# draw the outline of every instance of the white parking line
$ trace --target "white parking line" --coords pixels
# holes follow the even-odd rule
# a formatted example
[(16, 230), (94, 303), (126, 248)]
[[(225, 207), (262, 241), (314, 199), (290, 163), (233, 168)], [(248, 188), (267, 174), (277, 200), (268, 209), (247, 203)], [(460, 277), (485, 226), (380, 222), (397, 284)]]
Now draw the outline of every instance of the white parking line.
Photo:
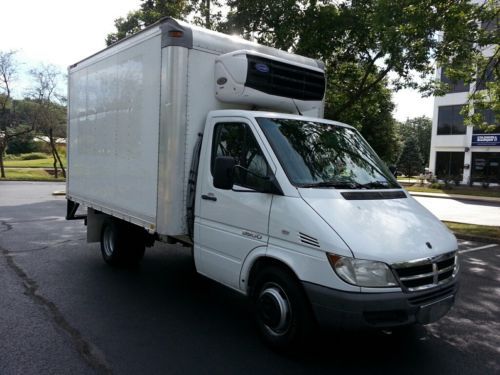
[(459, 253), (465, 253), (472, 252), (494, 247), (498, 246), (500, 245), (494, 244), (488, 244), (490, 245), (486, 245), (474, 248), (464, 250), (460, 250)]

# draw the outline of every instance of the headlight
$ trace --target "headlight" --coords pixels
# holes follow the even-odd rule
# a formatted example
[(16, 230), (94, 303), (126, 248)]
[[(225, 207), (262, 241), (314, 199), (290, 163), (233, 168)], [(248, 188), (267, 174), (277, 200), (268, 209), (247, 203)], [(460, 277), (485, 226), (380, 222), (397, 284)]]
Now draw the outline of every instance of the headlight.
[(381, 262), (344, 257), (333, 254), (327, 254), (329, 260), (335, 272), (341, 279), (350, 284), (363, 287), (397, 287), (398, 284), (387, 264)]

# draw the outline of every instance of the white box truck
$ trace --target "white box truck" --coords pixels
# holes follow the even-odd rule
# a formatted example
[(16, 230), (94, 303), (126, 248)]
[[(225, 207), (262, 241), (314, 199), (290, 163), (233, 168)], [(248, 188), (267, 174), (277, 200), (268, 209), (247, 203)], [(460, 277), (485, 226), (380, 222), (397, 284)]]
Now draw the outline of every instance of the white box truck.
[(103, 259), (110, 265), (141, 261), (145, 248), (157, 241), (188, 243), (192, 247), (196, 271), (250, 297), (255, 305), (259, 331), (271, 346), (286, 348), (300, 341), (315, 324), (388, 328), (435, 321), (447, 313), (453, 303), (458, 287), (457, 240), (444, 225), (403, 190), (381, 160), (352, 126), (323, 119), (325, 72), (321, 62), (167, 18), (69, 67), (67, 219), (83, 218), (75, 214), (79, 205), (86, 208), (87, 241), (100, 242)]

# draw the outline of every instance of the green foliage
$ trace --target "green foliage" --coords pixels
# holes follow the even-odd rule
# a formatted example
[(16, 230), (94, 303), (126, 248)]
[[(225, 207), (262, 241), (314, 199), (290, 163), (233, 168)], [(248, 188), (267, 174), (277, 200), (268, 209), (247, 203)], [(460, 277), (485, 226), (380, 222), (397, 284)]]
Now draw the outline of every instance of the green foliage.
[[(433, 189), (437, 189), (441, 190), (445, 188), (447, 186), (443, 183), (433, 182), (435, 183), (430, 184), (430, 188)], [(448, 188), (450, 188), (449, 186)]]
[[(9, 172), (11, 168), (43, 168), (52, 169), (54, 163), (52, 154), (48, 153), (49, 154), (43, 154), (45, 158), (30, 160), (22, 160), (22, 156), (15, 156), (13, 160), (11, 157), (5, 159), (5, 167), (9, 167)], [(62, 158), (63, 164), (65, 166), (67, 165), (66, 158)]]
[(432, 120), (424, 116), (412, 119), (408, 119), (403, 123), (399, 123), (397, 129), (401, 144), (402, 142), (403, 144), (408, 137), (414, 137), (416, 140), (420, 151), (421, 159), (424, 165), (429, 165), (430, 146), (432, 131)]
[(139, 9), (129, 12), (126, 17), (120, 17), (114, 21), (116, 32), (108, 34), (105, 41), (108, 46), (128, 36), (132, 35), (162, 18), (168, 16), (182, 19), (192, 10), (188, 6), (188, 1), (184, 0), (175, 1), (167, 0), (142, 0)]
[(405, 141), (403, 149), (398, 161), (397, 165), (400, 172), (407, 176), (412, 176), (417, 175), (421, 173), (423, 169), (423, 165), (417, 141), (414, 136), (409, 136)]
[(129, 12), (126, 17), (120, 17), (114, 21), (116, 31), (107, 35), (105, 42), (108, 46), (122, 39), (135, 33), (167, 16), (183, 20), (189, 15), (194, 23), (210, 29), (216, 29), (222, 18), (221, 6), (221, 1), (217, 0), (179, 0), (175, 1), (169, 0), (141, 0), (140, 9)]
[(448, 226), (449, 229), (458, 234), (473, 236), (478, 237), (483, 237), (485, 241), (493, 241), (497, 243), (500, 241), (500, 226), (488, 226), (468, 224), (452, 222), (448, 222), (444, 221), (444, 224)]
[[(463, 51), (447, 59), (442, 57), (437, 60), (438, 64), (446, 69), (448, 78), (458, 81), (462, 79), (465, 83), (472, 84), (473, 89), (467, 103), (462, 112), (465, 124), (475, 126), (487, 131), (494, 131), (500, 123), (500, 34), (499, 30), (500, 8), (498, 0), (486, 0), (481, 4), (475, 4), (473, 11), (475, 22), (467, 24), (467, 28), (457, 26), (458, 29), (474, 28), (472, 47), (470, 43), (464, 44)], [(493, 115), (487, 122), (482, 114), (484, 110), (491, 110)], [(444, 34), (444, 38), (454, 38), (454, 33), (448, 35)], [(477, 85), (478, 82), (485, 85)]]
[(29, 153), (23, 154), (20, 156), (20, 160), (36, 160), (43, 159), (47, 158), (47, 154), (42, 153), (38, 152), (32, 152), (34, 153)]
[[(483, 46), (498, 45), (498, 31), (481, 29), (480, 23), (498, 18), (498, 7), (493, 6), (495, 0), (488, 0), (484, 6), (470, 1), (430, 0), (366, 0), (362, 1), (306, 0), (229, 0), (225, 2), (228, 11), (225, 21), (221, 15), (222, 1), (196, 0), (177, 1), (143, 0), (139, 10), (130, 13), (127, 17), (116, 20), (117, 31), (107, 37), (108, 44), (133, 33), (167, 15), (184, 19), (189, 15), (196, 23), (230, 34), (238, 34), (263, 44), (325, 61), (328, 73), (326, 117), (352, 124), (358, 128), (384, 160), (389, 163), (396, 161), (399, 147), (391, 113), (393, 109), (389, 89), (416, 88), (426, 95), (446, 93), (446, 85), (436, 80), (434, 73), (436, 64), (449, 67), (450, 77), (472, 81), (475, 77), (477, 68), (492, 63), (481, 60)], [(488, 91), (479, 91), (473, 99), (476, 108), (493, 108), (498, 115), (500, 91), (497, 78), (488, 85)], [(419, 127), (418, 141), (423, 162), (428, 162), (428, 144), (421, 136), (428, 131), (428, 127)], [(498, 77), (498, 46), (495, 52), (494, 74)], [(469, 120), (475, 124), (480, 121), (477, 115)]]
[[(392, 114), (394, 107), (391, 98), (391, 93), (387, 86), (385, 80), (379, 82), (364, 96), (354, 103), (350, 109), (335, 116), (336, 108), (343, 105), (349, 98), (349, 89), (363, 73), (363, 69), (357, 65), (353, 64), (343, 64), (341, 71), (336, 72), (328, 70), (329, 84), (326, 94), (326, 102), (325, 117), (331, 119), (340, 121), (355, 126), (383, 160), (388, 164), (393, 164), (397, 161), (398, 155), (398, 146), (395, 124)], [(371, 75), (368, 80), (375, 79)]]
[(43, 168), (9, 168), (6, 178), (0, 178), (0, 181), (6, 180), (21, 181), (64, 181), (64, 178), (56, 178), (50, 174)]
[(37, 146), (33, 139), (33, 135), (29, 132), (16, 137), (11, 138), (7, 143), (7, 148), (5, 153), (10, 154), (18, 155), (24, 153), (28, 153), (33, 152), (37, 150)]
[(436, 193), (453, 194), (461, 195), (482, 196), (500, 198), (500, 188), (496, 187), (487, 189), (484, 189), (480, 187), (472, 187), (464, 185), (461, 185), (452, 189), (446, 188), (444, 183), (434, 183), (424, 187), (414, 185), (412, 186), (407, 186), (406, 189), (411, 192)]
[[(433, 94), (444, 95), (448, 86), (434, 79), (435, 63), (450, 67), (451, 77), (473, 82), (477, 71), (484, 72), (483, 67), (489, 64), (494, 66), (494, 76), (487, 92), (479, 93), (471, 99), (476, 105), (494, 109), (498, 119), (499, 94), (498, 81), (499, 29), (484, 30), (480, 26), (482, 22), (498, 20), (499, 9), (494, 0), (488, 0), (484, 5), (465, 1), (433, 0), (375, 0), (353, 1), (278, 0), (271, 3), (265, 0), (231, 0), (227, 2), (231, 7), (224, 30), (255, 37), (258, 42), (324, 60), (329, 68), (329, 90), (341, 90), (346, 93), (342, 101), (334, 101), (336, 107), (329, 113), (332, 118), (340, 119), (343, 112), (352, 111), (363, 98), (371, 95), (373, 89), (392, 72), (390, 86), (397, 90), (405, 87), (417, 88), (425, 95)], [(481, 62), (483, 48), (488, 45), (497, 46), (492, 59)], [(349, 68), (354, 65), (362, 69), (362, 74), (352, 75)], [(476, 116), (473, 122), (477, 125), (479, 121)], [(435, 38), (440, 32), (443, 38)]]

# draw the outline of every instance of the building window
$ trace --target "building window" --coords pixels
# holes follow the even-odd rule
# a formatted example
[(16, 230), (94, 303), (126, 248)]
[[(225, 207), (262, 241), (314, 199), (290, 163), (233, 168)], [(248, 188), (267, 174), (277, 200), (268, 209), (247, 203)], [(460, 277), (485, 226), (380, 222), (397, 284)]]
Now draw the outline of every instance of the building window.
[(500, 183), (500, 152), (486, 153), (480, 153), (472, 152), (472, 159), (471, 182), (487, 182)]
[(457, 81), (453, 81), (446, 76), (445, 68), (441, 68), (441, 82), (445, 83), (449, 85), (449, 91), (450, 93), (463, 92), (468, 92), (469, 90), (469, 84), (465, 84), (463, 80)]
[(464, 152), (436, 152), (436, 162), (435, 173), (436, 177), (444, 179), (454, 179), (459, 178), (461, 181), (463, 172), (464, 160)]
[(495, 117), (493, 110), (489, 109), (485, 110), (481, 110), (483, 121), (489, 124), (494, 124), (497, 126), (491, 131), (486, 132), (486, 131), (480, 128), (476, 127), (474, 127), (473, 132), (473, 134), (499, 134), (500, 132), (500, 124), (497, 123)]
[(499, 21), (499, 17), (495, 17), (494, 19), (490, 20), (482, 21), (481, 26), (482, 29), (488, 32), (492, 32), (497, 30), (498, 28)]
[(457, 105), (453, 106), (443, 106), (439, 107), (438, 114), (438, 124), (437, 135), (449, 135), (466, 134), (466, 128), (464, 125), (464, 121), (463, 117), (460, 113), (464, 105)]
[(484, 90), (487, 88), (486, 85), (488, 82), (492, 82), (495, 80), (493, 72), (495, 65), (497, 65), (498, 60), (494, 59), (490, 59), (487, 66), (482, 70), (477, 72), (477, 76), (476, 89), (479, 90)]

